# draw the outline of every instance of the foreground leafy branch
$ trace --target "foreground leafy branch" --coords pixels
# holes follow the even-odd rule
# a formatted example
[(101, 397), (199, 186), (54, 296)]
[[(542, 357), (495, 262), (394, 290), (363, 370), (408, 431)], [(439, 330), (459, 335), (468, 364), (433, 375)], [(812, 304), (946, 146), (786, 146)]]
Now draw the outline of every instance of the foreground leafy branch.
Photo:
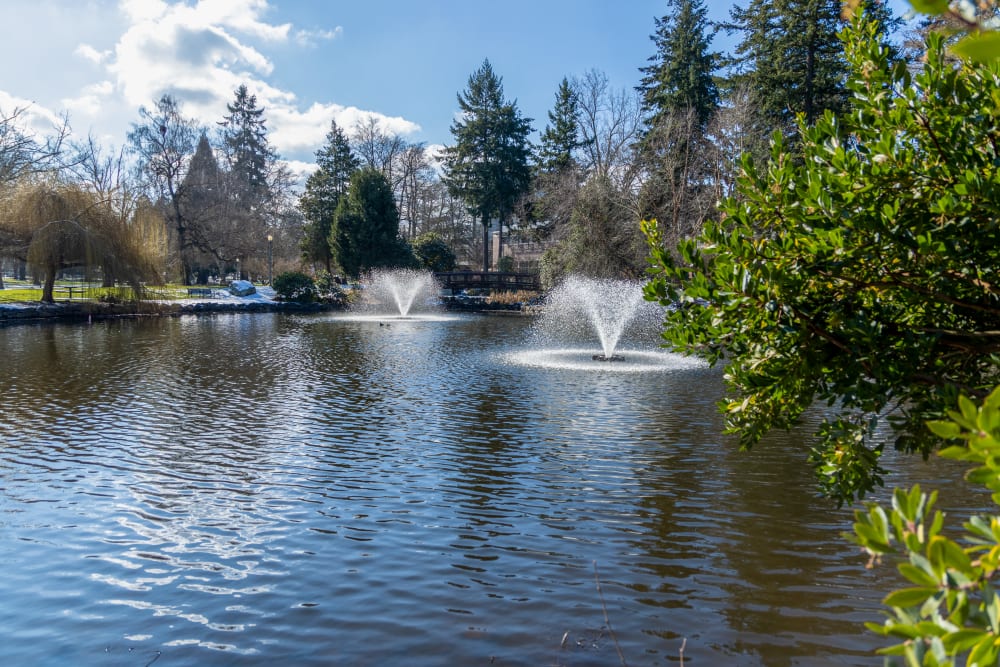
[[(995, 665), (1000, 659), (1000, 600), (995, 589), (1000, 563), (1000, 515), (975, 516), (965, 523), (961, 543), (943, 536), (944, 516), (934, 509), (937, 493), (923, 493), (918, 485), (909, 490), (895, 490), (890, 512), (875, 503), (855, 512), (854, 535), (848, 536), (870, 556), (869, 568), (887, 558), (899, 560), (898, 570), (912, 585), (892, 592), (883, 600), (888, 609), (884, 624), (868, 623), (869, 629), (900, 642), (880, 651), (884, 655), (901, 656), (907, 665), (952, 665), (963, 656), (966, 665)], [(939, 452), (942, 457), (974, 463), (966, 478), (991, 490), (994, 503), (1000, 504), (1000, 391), (998, 387), (979, 406), (962, 396), (959, 411), (948, 411), (948, 419), (931, 422), (930, 427), (940, 438), (965, 441), (963, 445), (950, 446)]]

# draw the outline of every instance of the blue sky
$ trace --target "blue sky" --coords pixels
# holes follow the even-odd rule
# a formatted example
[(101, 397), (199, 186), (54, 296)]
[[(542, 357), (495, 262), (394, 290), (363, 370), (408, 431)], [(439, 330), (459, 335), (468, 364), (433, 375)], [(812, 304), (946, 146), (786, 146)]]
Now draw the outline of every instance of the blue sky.
[[(282, 156), (301, 168), (311, 161), (333, 118), (346, 129), (370, 113), (407, 140), (436, 145), (451, 142), (449, 128), (457, 110), (456, 95), (465, 88), (469, 76), (487, 59), (503, 80), (505, 92), (540, 131), (545, 126), (559, 80), (595, 69), (605, 72), (614, 88), (635, 87), (652, 48), (653, 19), (666, 11), (666, 0), (464, 0), (4, 0), (0, 28), (0, 57), (5, 64), (0, 84), (0, 111), (29, 105), (35, 121), (43, 125), (66, 111), (76, 134), (92, 134), (106, 146), (120, 146), (141, 105), (151, 105), (163, 92), (174, 92), (186, 114), (210, 125), (221, 119), (237, 85), (245, 82), (265, 108), (272, 142)], [(725, 18), (732, 2), (706, 1), (711, 18)], [(898, 14), (907, 8), (904, 0), (891, 1)]]

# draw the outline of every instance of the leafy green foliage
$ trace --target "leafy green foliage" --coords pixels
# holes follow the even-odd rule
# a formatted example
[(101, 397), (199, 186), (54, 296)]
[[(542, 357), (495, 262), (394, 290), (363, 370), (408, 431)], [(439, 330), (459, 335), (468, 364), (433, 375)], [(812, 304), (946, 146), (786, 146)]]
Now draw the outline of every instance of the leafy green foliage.
[(947, 0), (910, 0), (910, 4), (917, 12), (935, 17), (949, 18), (964, 28), (965, 35), (951, 48), (955, 54), (972, 62), (986, 63), (1000, 59), (1000, 34), (993, 30), (996, 26), (995, 22), (990, 25), (990, 19), (996, 17), (998, 8), (996, 0), (988, 0), (974, 4), (970, 2), (964, 3), (952, 3)]
[[(874, 502), (855, 512), (854, 534), (848, 537), (870, 555), (869, 568), (887, 558), (897, 559), (899, 571), (911, 585), (890, 593), (883, 601), (888, 608), (884, 624), (869, 623), (869, 629), (900, 642), (879, 651), (885, 655), (898, 656), (909, 666), (962, 664), (954, 659), (964, 657), (966, 665), (996, 665), (1000, 656), (1000, 602), (994, 586), (1000, 564), (1000, 516), (974, 516), (965, 523), (962, 544), (943, 535), (944, 516), (934, 509), (937, 493), (926, 494), (917, 485), (908, 491), (896, 489), (889, 512)], [(970, 462), (976, 465), (966, 476), (970, 481), (984, 485), (993, 492), (993, 502), (1000, 504), (1000, 387), (992, 392), (979, 406), (963, 396), (959, 400), (959, 410), (948, 410), (947, 418), (930, 423), (930, 427), (940, 438), (965, 441), (963, 445), (950, 446), (939, 453), (942, 457)]]
[(432, 271), (452, 271), (456, 265), (456, 255), (450, 246), (437, 234), (433, 232), (428, 232), (417, 237), (413, 242), (413, 251), (421, 266)]
[(865, 493), (882, 483), (881, 444), (873, 439), (874, 427), (886, 417), (896, 431), (895, 447), (928, 455), (940, 441), (924, 424), (941, 416), (961, 392), (982, 397), (995, 385), (1000, 358), (1000, 222), (1000, 111), (1000, 78), (997, 68), (979, 65), (954, 67), (945, 62), (940, 38), (932, 37), (924, 71), (912, 77), (904, 64), (891, 62), (874, 25), (859, 15), (845, 35), (852, 104), (840, 118), (828, 112), (811, 127), (800, 120), (798, 149), (792, 152), (776, 132), (769, 162), (760, 166), (745, 158), (736, 196), (721, 203), (721, 219), (706, 226), (700, 237), (681, 242), (676, 257), (665, 247), (656, 221), (643, 223), (652, 252), (653, 270), (646, 297), (669, 306), (664, 337), (676, 349), (726, 363), (731, 397), (723, 404), (728, 427), (748, 449), (772, 428), (788, 428), (817, 400), (827, 403), (831, 412), (810, 455), (825, 491), (842, 500)]
[(412, 248), (399, 234), (399, 215), (391, 188), (386, 178), (381, 172), (371, 168), (364, 168), (353, 175), (347, 195), (340, 200), (335, 213), (330, 238), (330, 243), (336, 260), (348, 276), (356, 277), (374, 268), (409, 268), (415, 264)]
[(331, 128), (326, 137), (326, 144), (316, 152), (317, 170), (310, 175), (306, 182), (304, 191), (299, 201), (299, 208), (305, 219), (304, 237), (301, 243), (302, 254), (306, 260), (321, 263), (328, 273), (332, 272), (333, 252), (329, 243), (335, 212), (340, 199), (347, 193), (351, 175), (360, 167), (360, 162), (352, 151), (347, 137), (335, 121), (331, 121)]
[(314, 281), (310, 276), (300, 272), (285, 272), (274, 278), (273, 287), (279, 299), (283, 301), (310, 302), (315, 298), (316, 292)]

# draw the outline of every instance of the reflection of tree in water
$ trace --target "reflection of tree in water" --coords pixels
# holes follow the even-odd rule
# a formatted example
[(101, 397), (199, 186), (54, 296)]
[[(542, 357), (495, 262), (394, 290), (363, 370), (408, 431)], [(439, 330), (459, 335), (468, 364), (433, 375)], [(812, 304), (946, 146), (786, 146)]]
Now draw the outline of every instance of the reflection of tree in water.
[(629, 583), (639, 603), (664, 610), (646, 622), (647, 632), (675, 642), (687, 638), (686, 657), (716, 659), (722, 654), (750, 656), (764, 664), (792, 664), (790, 645), (800, 647), (799, 656), (870, 655), (872, 644), (856, 639), (865, 632), (861, 622), (877, 618), (878, 595), (872, 595), (856, 610), (867, 575), (851, 547), (839, 534), (850, 527), (850, 510), (836, 511), (832, 502), (817, 496), (814, 476), (805, 459), (802, 441), (808, 437), (809, 427), (763, 441), (752, 452), (740, 452), (734, 438), (722, 436), (722, 419), (709, 405), (721, 396), (721, 383), (715, 384), (718, 397), (706, 397), (712, 386), (708, 381), (691, 381), (673, 385), (660, 437), (648, 461), (648, 468), (637, 477), (642, 488), (638, 500), (640, 529), (630, 543), (641, 555), (634, 564), (638, 571), (655, 575), (653, 580), (640, 577)]
[[(731, 439), (720, 444), (710, 468), (690, 472), (701, 477), (700, 487), (711, 492), (693, 500), (695, 506), (707, 508), (703, 515), (674, 516), (667, 530), (681, 526), (682, 534), (692, 535), (704, 555), (713, 554), (710, 562), (701, 561), (687, 591), (691, 608), (706, 610), (710, 618), (727, 620), (724, 627), (706, 635), (737, 655), (756, 655), (763, 665), (794, 664), (792, 645), (803, 658), (830, 655), (870, 655), (871, 648), (856, 639), (865, 632), (861, 622), (876, 619), (877, 594), (859, 605), (873, 612), (857, 611), (859, 599), (864, 599), (864, 580), (867, 576), (854, 550), (839, 534), (850, 527), (850, 510), (836, 510), (833, 502), (817, 496), (814, 476), (803, 455), (802, 443), (810, 431), (806, 428), (766, 439), (750, 452), (741, 452)], [(657, 507), (675, 511), (681, 500), (690, 500), (690, 493), (684, 493), (674, 502)], [(669, 535), (660, 546), (669, 556), (675, 537)], [(689, 641), (689, 650), (697, 651), (696, 644)]]

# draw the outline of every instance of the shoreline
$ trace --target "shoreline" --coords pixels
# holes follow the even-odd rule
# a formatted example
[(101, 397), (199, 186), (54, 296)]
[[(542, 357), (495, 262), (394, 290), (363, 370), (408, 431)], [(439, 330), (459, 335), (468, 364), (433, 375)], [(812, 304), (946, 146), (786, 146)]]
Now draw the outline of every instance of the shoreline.
[[(102, 320), (147, 317), (173, 317), (187, 315), (226, 313), (251, 313), (274, 312), (310, 313), (350, 310), (342, 305), (316, 302), (309, 303), (285, 302), (266, 300), (202, 300), (187, 302), (150, 302), (111, 304), (94, 301), (45, 303), (33, 302), (0, 304), (0, 327), (9, 325)], [(531, 315), (538, 314), (538, 307), (526, 308), (512, 305), (456, 304), (445, 304), (445, 310), (478, 314)]]
[(235, 312), (321, 312), (333, 310), (343, 310), (342, 306), (324, 303), (304, 303), (263, 300), (235, 301), (231, 300), (207, 301), (185, 303), (165, 302), (148, 302), (117, 304), (110, 304), (93, 301), (79, 302), (59, 302), (52, 304), (33, 302), (0, 305), (0, 326), (8, 325), (64, 321), (68, 322), (84, 320), (174, 316)]

